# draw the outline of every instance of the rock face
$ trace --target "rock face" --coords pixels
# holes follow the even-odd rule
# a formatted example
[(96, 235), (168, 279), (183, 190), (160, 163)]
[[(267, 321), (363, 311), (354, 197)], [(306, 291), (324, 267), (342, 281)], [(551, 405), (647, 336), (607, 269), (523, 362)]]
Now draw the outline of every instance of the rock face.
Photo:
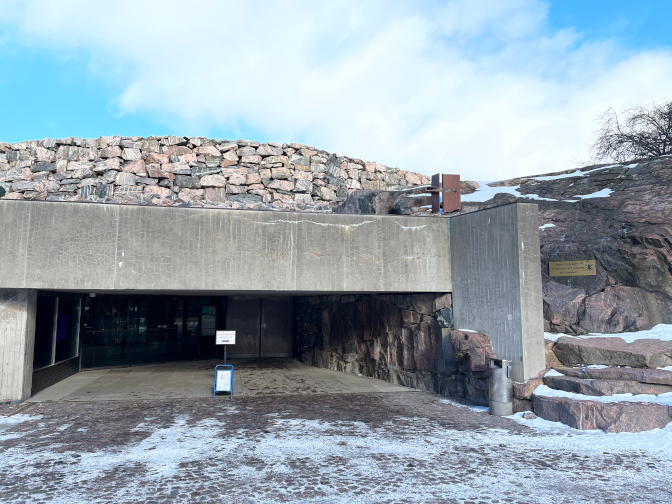
[(418, 195), (415, 193), (422, 193), (423, 189), (407, 190), (383, 191), (378, 190), (358, 191), (352, 191), (348, 196), (345, 202), (334, 209), (335, 213), (356, 214), (376, 214), (380, 215), (397, 214), (409, 215), (421, 213), (428, 215), (426, 211), (421, 211), (421, 207), (426, 206), (431, 204), (430, 196), (424, 195)]
[(487, 334), (454, 330), (449, 333), (454, 357), (458, 362), (458, 372), (450, 376), (448, 383), (449, 395), (466, 398), (472, 402), (486, 406), (489, 404), (489, 364), (491, 358), (495, 358), (489, 338)]
[[(180, 205), (211, 207), (270, 209), (309, 211), (331, 211), (346, 200), (352, 192), (380, 191), (379, 197), (365, 197), (359, 211), (368, 210), (366, 199), (371, 199), (373, 207), (396, 204), (405, 213), (417, 213), (417, 199), (403, 198), (405, 189), (430, 184), (430, 179), (423, 175), (335, 154), (300, 144), (259, 143), (250, 141), (168, 136), (147, 138), (111, 136), (95, 139), (74, 138), (35, 140), (10, 144), (0, 142), (0, 182), (1, 198), (58, 201), (86, 201), (123, 204)], [(158, 185), (162, 190), (146, 189)], [(105, 184), (104, 190), (96, 190), (101, 184)]]
[[(551, 331), (578, 334), (587, 332), (614, 333), (647, 329), (659, 323), (672, 323), (672, 158), (661, 157), (620, 165), (596, 165), (543, 176), (521, 178), (488, 184), (492, 186), (516, 188), (516, 195), (501, 193), (484, 202), (463, 201), (463, 213), (516, 201), (529, 201), (539, 204), (541, 256), (544, 287), (544, 315)], [(570, 277), (548, 277), (549, 261), (593, 260), (597, 263), (596, 276)]]
[(672, 341), (665, 341), (650, 339), (641, 339), (629, 344), (619, 337), (591, 338), (583, 339), (561, 336), (553, 347), (553, 351), (559, 360), (566, 366), (585, 365), (596, 365), (629, 366), (635, 368), (652, 368), (663, 367), (672, 365)]
[(513, 383), (513, 394), (515, 398), (522, 399), (530, 399), (534, 391), (539, 385), (543, 384), (543, 380), (539, 378), (535, 379), (531, 379), (524, 383)]
[(563, 333), (567, 326), (576, 330), (575, 327), (578, 323), (578, 313), (584, 302), (586, 297), (586, 292), (582, 289), (574, 289), (565, 285), (554, 282), (548, 282), (543, 285), (543, 300), (544, 318), (559, 328)]
[(558, 367), (563, 365), (559, 360), (555, 354), (553, 350), (555, 343), (551, 341), (545, 340), (545, 352), (546, 368), (553, 368)]
[(438, 320), (440, 314), (445, 315), (452, 307), (452, 296), (448, 294), (414, 294), (410, 295), (370, 295), (326, 296), (298, 298), (297, 327), (299, 352), (305, 364), (332, 369), (338, 371), (369, 376), (409, 387), (433, 391), (447, 396), (464, 398), (479, 404), (488, 405), (489, 358), (494, 357), (488, 335), (458, 331), (451, 331), (452, 327), (442, 327)]
[(586, 300), (584, 312), (582, 316), (582, 328), (589, 332), (616, 333), (649, 329), (654, 325), (650, 319), (647, 308), (648, 298), (656, 296), (636, 288), (616, 285), (606, 287), (603, 291), (597, 293)]
[(304, 363), (339, 371), (370, 376), (410, 387), (438, 391), (440, 387), (437, 372), (437, 360), (442, 360), (442, 331), (431, 309), (437, 296), (433, 294), (421, 295), (369, 295), (327, 296), (300, 298), (298, 302), (297, 327), (300, 354)]
[(562, 397), (549, 397), (533, 395), (534, 414), (547, 420), (561, 422), (577, 429), (586, 430), (601, 429), (607, 433), (630, 432), (640, 432), (664, 427), (672, 420), (668, 406), (653, 404), (629, 402), (607, 403), (583, 400), (573, 400)]

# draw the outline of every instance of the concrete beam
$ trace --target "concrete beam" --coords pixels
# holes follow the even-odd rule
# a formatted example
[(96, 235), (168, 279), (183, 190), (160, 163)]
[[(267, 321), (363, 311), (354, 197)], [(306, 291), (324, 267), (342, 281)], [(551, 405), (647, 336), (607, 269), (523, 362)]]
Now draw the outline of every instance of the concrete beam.
[(0, 200), (0, 288), (32, 288), (45, 290), (167, 292), (245, 292), (261, 294), (300, 292), (304, 294), (340, 292), (449, 292), (451, 284), (451, 274), (447, 219), (394, 216), (292, 213), (284, 212), (90, 204)]
[(0, 402), (19, 401), (29, 398), (31, 394), (35, 337), (35, 330), (37, 299), (37, 291), (24, 289), (0, 289)]
[(496, 356), (512, 361), (513, 381), (522, 382), (536, 376), (545, 366), (539, 237), (538, 205), (529, 203), (516, 203), (457, 216), (450, 219), (454, 312), (455, 328), (488, 333)]

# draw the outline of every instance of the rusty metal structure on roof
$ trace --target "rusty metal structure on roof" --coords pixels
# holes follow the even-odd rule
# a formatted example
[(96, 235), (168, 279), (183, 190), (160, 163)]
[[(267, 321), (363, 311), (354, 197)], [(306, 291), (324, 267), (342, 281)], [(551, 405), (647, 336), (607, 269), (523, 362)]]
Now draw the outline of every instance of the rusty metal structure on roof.
[(442, 208), (444, 213), (449, 213), (461, 210), (461, 196), (460, 175), (436, 174), (432, 176), (432, 185), (428, 191), (431, 195), (432, 213), (439, 213)]

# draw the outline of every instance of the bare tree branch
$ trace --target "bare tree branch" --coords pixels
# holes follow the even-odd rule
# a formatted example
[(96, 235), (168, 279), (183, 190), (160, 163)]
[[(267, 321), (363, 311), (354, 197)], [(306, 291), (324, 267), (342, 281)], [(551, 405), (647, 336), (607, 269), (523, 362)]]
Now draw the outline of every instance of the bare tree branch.
[(654, 157), (672, 153), (672, 102), (667, 102), (660, 104), (653, 102), (649, 107), (639, 106), (633, 107), (621, 113), (622, 120), (613, 108), (609, 108), (598, 119), (597, 137), (590, 149), (594, 162), (609, 161), (619, 163), (633, 159)]

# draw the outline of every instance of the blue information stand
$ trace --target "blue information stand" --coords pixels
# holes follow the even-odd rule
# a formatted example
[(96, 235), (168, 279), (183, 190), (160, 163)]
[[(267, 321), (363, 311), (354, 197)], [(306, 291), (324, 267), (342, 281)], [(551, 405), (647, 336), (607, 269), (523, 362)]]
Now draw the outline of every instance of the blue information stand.
[(215, 375), (213, 397), (214, 399), (218, 392), (230, 392), (230, 398), (232, 398), (233, 392), (233, 380), (234, 366), (230, 365), (217, 365), (215, 368)]

